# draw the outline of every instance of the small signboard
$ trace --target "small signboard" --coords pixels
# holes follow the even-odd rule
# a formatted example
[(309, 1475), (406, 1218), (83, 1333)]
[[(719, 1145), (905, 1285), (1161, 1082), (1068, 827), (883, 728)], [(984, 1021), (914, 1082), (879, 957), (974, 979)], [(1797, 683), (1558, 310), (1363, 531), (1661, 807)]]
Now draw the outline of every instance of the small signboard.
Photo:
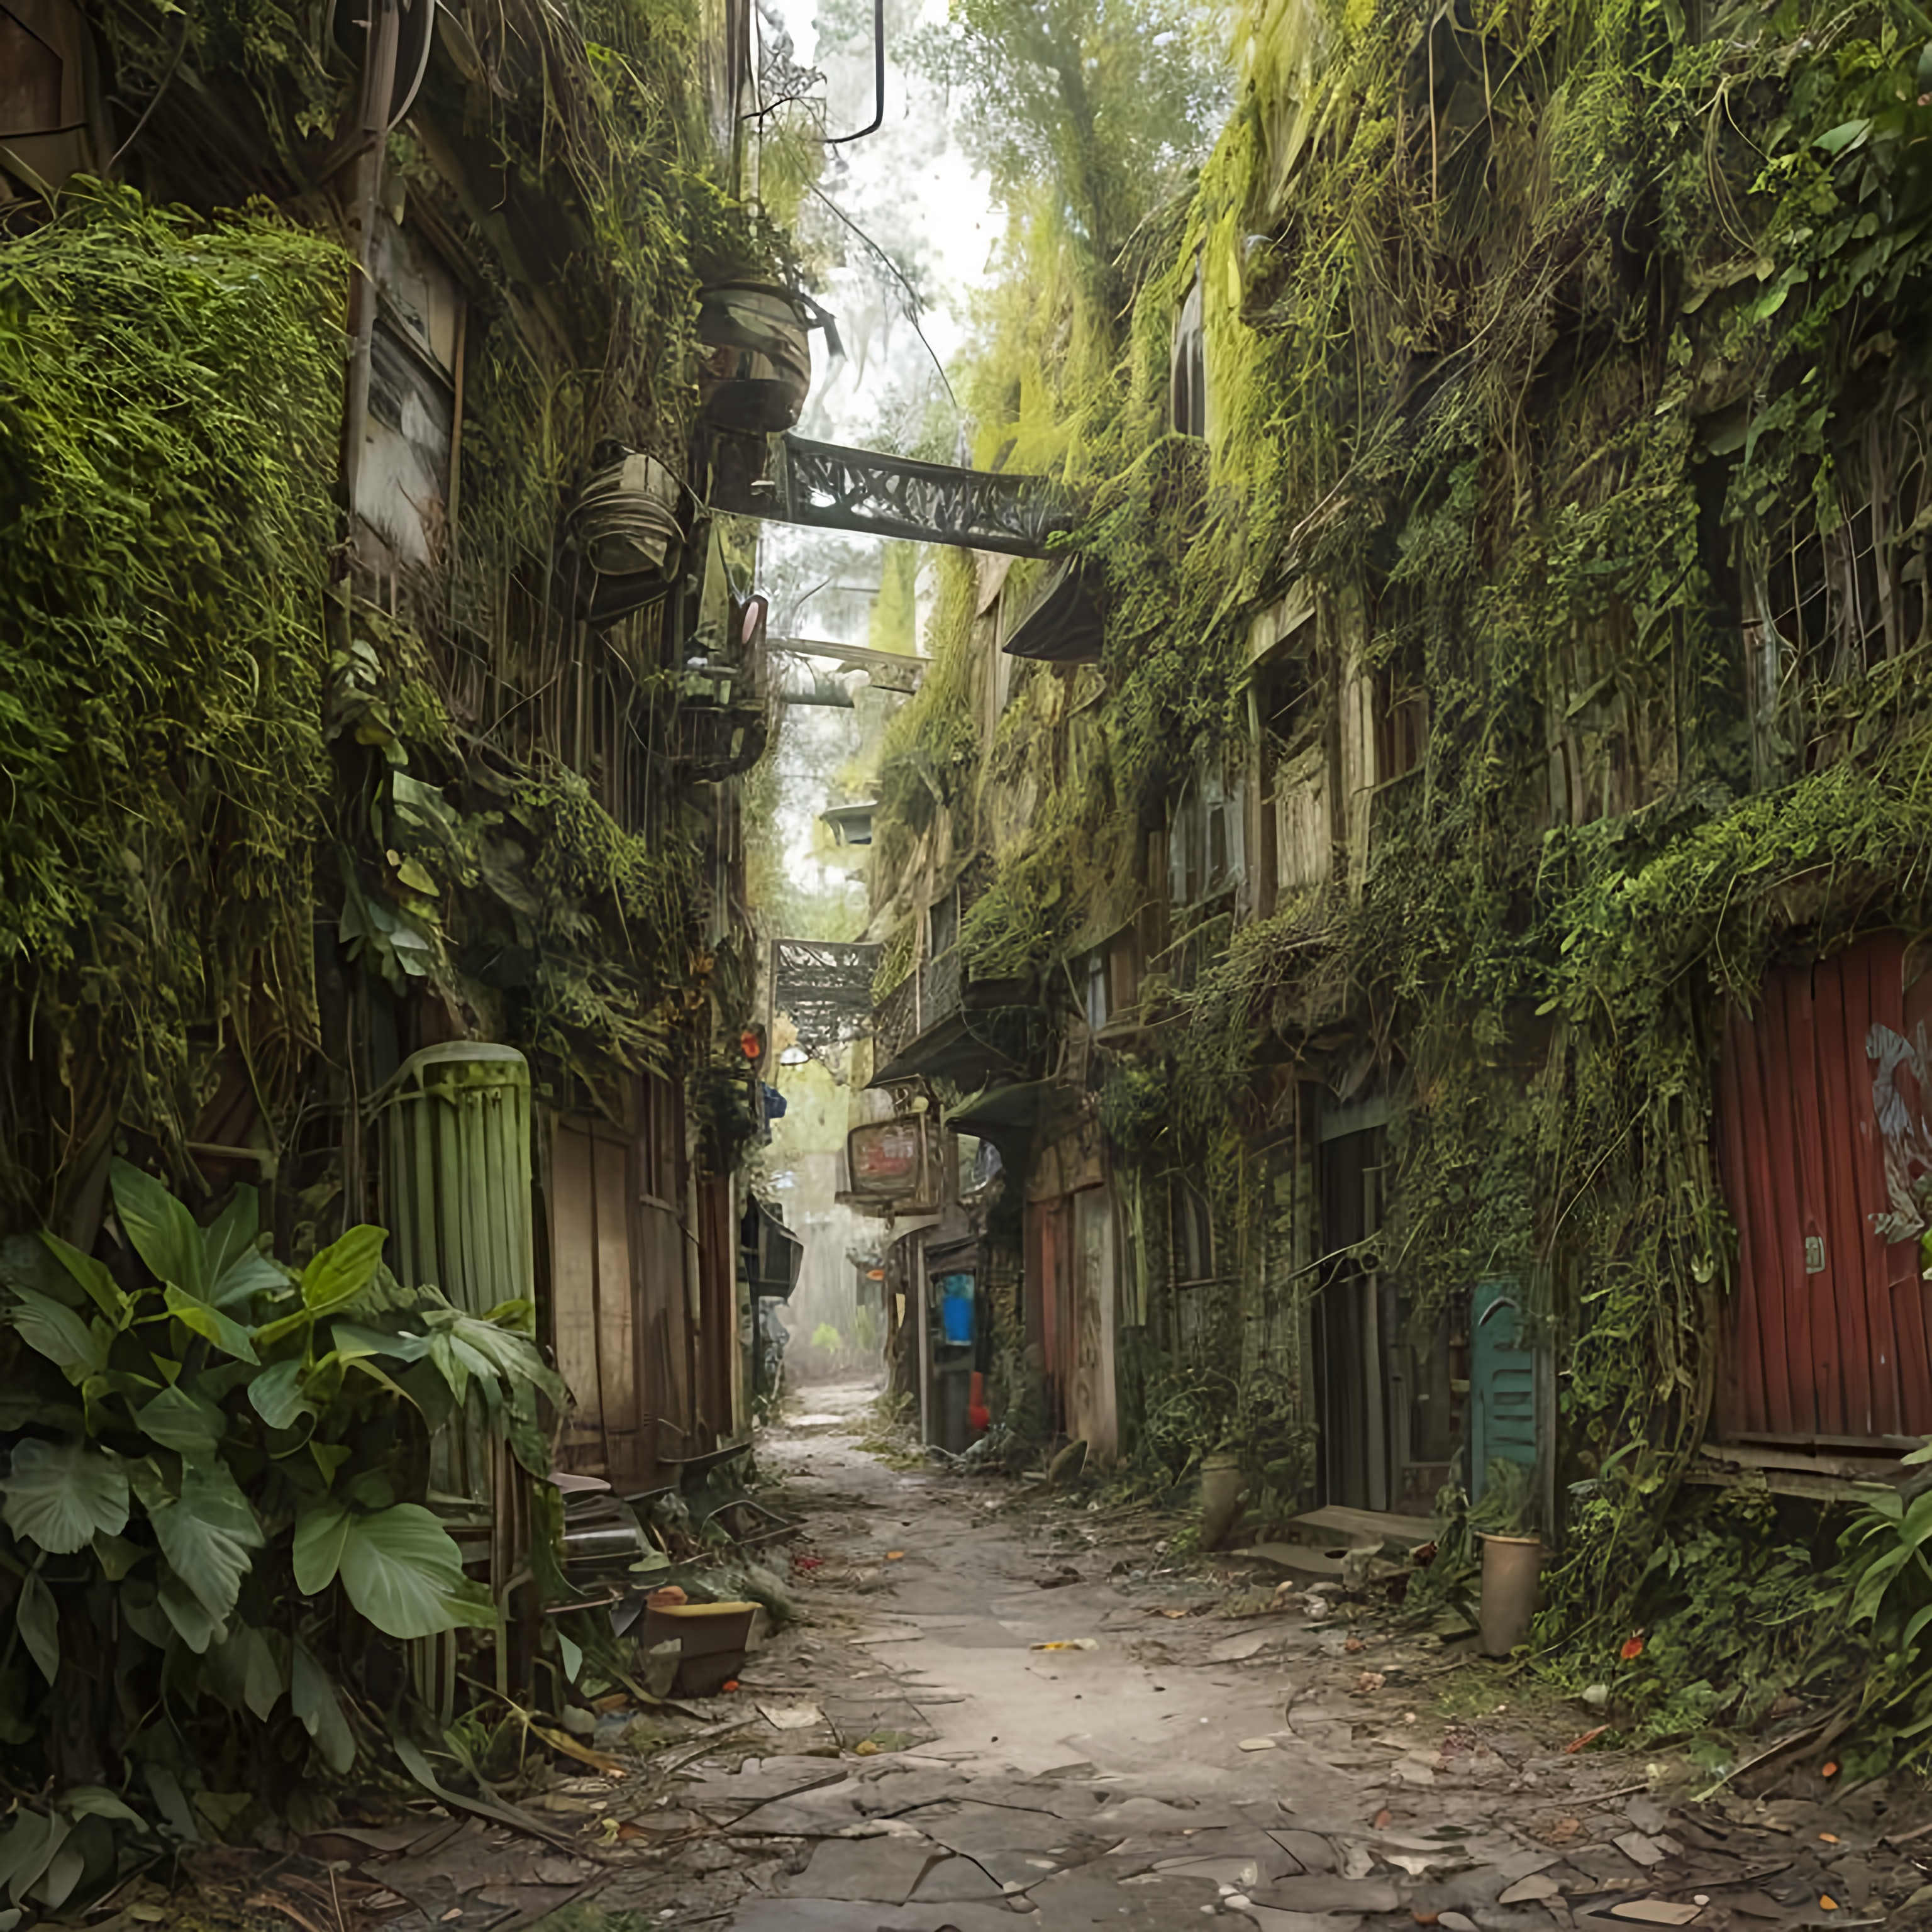
[(920, 1194), (925, 1186), (928, 1168), (926, 1123), (922, 1118), (870, 1123), (853, 1130), (848, 1136), (848, 1160), (850, 1191), (853, 1196), (868, 1198), (895, 1199)]

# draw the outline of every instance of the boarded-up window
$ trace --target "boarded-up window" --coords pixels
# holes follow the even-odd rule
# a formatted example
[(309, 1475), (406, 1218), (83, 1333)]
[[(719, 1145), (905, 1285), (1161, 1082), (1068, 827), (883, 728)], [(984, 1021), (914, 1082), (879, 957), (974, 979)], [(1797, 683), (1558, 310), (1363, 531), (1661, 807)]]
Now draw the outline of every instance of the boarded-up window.
[(1138, 1000), (1139, 977), (1138, 937), (1136, 928), (1129, 926), (1093, 950), (1088, 954), (1084, 1005), (1088, 1026), (1096, 1033), (1132, 1012)]
[(1238, 788), (1230, 787), (1216, 775), (1209, 772), (1190, 782), (1174, 812), (1169, 836), (1168, 881), (1173, 904), (1190, 904), (1214, 896), (1238, 883), (1244, 874), (1245, 855)]
[(1385, 782), (1417, 769), (1424, 760), (1428, 716), (1426, 698), (1420, 687), (1396, 665), (1384, 665), (1376, 673), (1374, 696), (1376, 782)]
[(371, 346), (368, 415), (356, 490), (356, 512), (387, 548), (384, 565), (440, 567), (447, 550), (452, 444), (463, 346), (464, 298), (454, 274), (417, 232), (379, 214), (374, 254), (374, 290), (377, 307)]
[(1821, 518), (1809, 498), (1792, 518), (1743, 541), (1740, 557), (1744, 646), (1764, 782), (1831, 763), (1844, 748), (1841, 731), (1818, 716), (1810, 688), (1854, 680), (1922, 642), (1927, 634), (1926, 578), (1928, 548), (1925, 466), (1928, 428), (1922, 411), (1879, 410), (1834, 466), (1838, 500), (1832, 513)]

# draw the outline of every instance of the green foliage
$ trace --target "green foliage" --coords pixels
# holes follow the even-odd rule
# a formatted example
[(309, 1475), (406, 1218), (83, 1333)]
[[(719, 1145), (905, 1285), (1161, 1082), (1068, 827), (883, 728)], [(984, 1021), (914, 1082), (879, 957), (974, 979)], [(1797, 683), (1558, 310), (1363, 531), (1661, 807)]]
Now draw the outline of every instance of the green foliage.
[(1481, 1498), (1468, 1512), (1468, 1527), (1474, 1534), (1510, 1537), (1535, 1534), (1537, 1509), (1534, 1471), (1529, 1466), (1509, 1458), (1492, 1457), (1488, 1462)]
[(563, 1390), (526, 1336), (524, 1305), (468, 1316), (427, 1288), (402, 1294), (381, 1270), (382, 1230), (356, 1227), (295, 1274), (263, 1252), (253, 1190), (243, 1189), (206, 1229), (149, 1175), (118, 1161), (111, 1177), (116, 1218), (139, 1264), (121, 1274), (52, 1237), (14, 1238), (0, 1252), (0, 1413), (13, 1447), (0, 1491), (0, 1582), (30, 1673), (10, 1644), (0, 1662), (0, 1749), (14, 1782), (34, 1788), (110, 1760), (179, 1779), (199, 1760), (279, 1790), (314, 1749), (331, 1771), (346, 1772), (357, 1754), (346, 1612), (396, 1640), (497, 1622), (488, 1591), (465, 1579), (459, 1546), (426, 1507), (430, 1436), (471, 1402), (538, 1476), (550, 1467), (540, 1405), (562, 1406)]
[[(1828, 1511), (1780, 1501), (1763, 1490), (1700, 1491), (1674, 1517), (1620, 1604), (1628, 1620), (1600, 1627), (1558, 1655), (1551, 1666), (1555, 1679), (1573, 1694), (1592, 1684), (1608, 1688), (1608, 1714), (1623, 1739), (1646, 1749), (1712, 1732), (1745, 1738), (1760, 1730), (1774, 1710), (1837, 1694), (1858, 1664), (1846, 1620), (1847, 1594), (1844, 1571), (1834, 1563)], [(1546, 1614), (1538, 1625), (1539, 1636), (1558, 1635)]]
[[(945, 810), (957, 850), (990, 848), (994, 875), (966, 922), (977, 958), (1060, 977), (1136, 908), (1144, 847), (1192, 774), (1245, 766), (1252, 778), (1351, 730), (1351, 692), (1426, 695), (1428, 736), (1420, 765), (1333, 808), (1349, 868), (1232, 932), (1213, 910), (1172, 909), (1193, 965), (1149, 974), (1143, 1014), (1166, 1025), (1142, 1065), (1108, 1072), (1102, 1115), (1122, 1159), (1202, 1175), (1235, 1246), (1234, 1295), (1281, 1298), (1283, 1322), (1310, 1283), (1269, 1258), (1257, 1209), (1267, 1144), (1282, 1132), (1283, 1070), (1309, 1041), (1393, 1043), (1389, 1210), (1377, 1257), (1420, 1318), (1500, 1270), (1541, 1283), (1574, 1498), (1546, 1582), (1546, 1640), (1620, 1643), (1640, 1600), (1681, 1634), (1659, 1641), (1647, 1723), (1731, 1720), (1726, 1672), (1763, 1663), (1768, 1683), (1809, 1682), (1786, 1619), (1829, 1564), (1810, 1552), (1774, 1565), (1769, 1629), (1725, 1648), (1750, 1538), (1678, 1495), (1707, 1417), (1734, 1242), (1715, 1172), (1712, 1070), (1719, 1002), (1754, 1000), (1768, 966), (1882, 923), (1924, 926), (1932, 737), (1918, 701), (1928, 635), (1805, 648), (1768, 631), (1769, 572), (1814, 534), (1828, 539), (1864, 504), (1903, 502), (1931, 368), (1922, 316), (1932, 228), (1922, 18), (1736, 8), (1702, 17), (1656, 0), (1426, 16), (1382, 0), (1255, 0), (1241, 22), (1243, 100), (1194, 186), (1148, 211), (1114, 265), (1131, 286), (1108, 307), (1060, 212), (1082, 206), (1081, 157), (1037, 145), (1031, 190), (1010, 166), (1004, 285), (986, 304), (970, 392), (983, 460), (1060, 477), (1087, 506), (1072, 545), (1108, 596), (1104, 703), (1082, 708), (1073, 675), (1023, 670), (988, 748), (973, 674), (977, 606), (963, 568), (943, 582), (930, 678), (888, 772), (878, 840), (886, 878)], [(1235, 1382), (1171, 1388), (1156, 1358), (1145, 1380), (1149, 1455), (1171, 1471), (1239, 1411)], [(1175, 320), (1197, 274), (1204, 293), (1206, 445), (1166, 434)], [(1312, 594), (1315, 618), (1270, 661), (1286, 720), (1247, 718), (1250, 626), (1292, 586)], [(1916, 1655), (1917, 1560), (1875, 1526), (1860, 1547), (1897, 1655)], [(1025, 66), (1034, 19), (994, 7), (964, 15), (958, 38), (987, 74)], [(1918, 526), (1887, 535), (1912, 582), (1924, 570)]]
[(908, 50), (914, 62), (952, 92), (958, 104), (952, 124), (970, 157), (990, 174), (997, 192), (1011, 200), (1047, 184), (1059, 190), (1058, 218), (1073, 238), (1100, 292), (1110, 286), (1120, 251), (1152, 206), (1208, 146), (1226, 93), (1212, 15), (1162, 0), (953, 0), (948, 26), (916, 34)]
[[(205, 224), (122, 190), (75, 186), (53, 221), (10, 241), (0, 264), (0, 486), (10, 532), (0, 574), (0, 757), (9, 780), (0, 830), (0, 973), (36, 963), (40, 1023), (52, 1038), (70, 1015), (122, 1041), (122, 1118), (166, 1136), (184, 1135), (188, 1029), (226, 1012), (245, 1038), (312, 1030), (310, 861), (326, 782), (320, 736), (321, 603), (336, 516), (330, 494), (339, 433), (346, 258), (333, 244), (262, 212)], [(5, 1168), (37, 1162), (39, 1150), (10, 1134)]]

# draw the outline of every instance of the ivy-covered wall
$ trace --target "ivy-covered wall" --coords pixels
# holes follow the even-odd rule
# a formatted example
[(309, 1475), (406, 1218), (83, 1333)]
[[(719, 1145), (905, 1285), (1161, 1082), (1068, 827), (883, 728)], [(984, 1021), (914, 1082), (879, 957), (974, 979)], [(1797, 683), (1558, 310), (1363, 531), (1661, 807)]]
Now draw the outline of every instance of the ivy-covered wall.
[[(941, 608), (897, 806), (914, 823), (937, 785), (968, 824), (986, 771), (1050, 775), (1025, 824), (992, 844), (993, 880), (964, 924), (968, 948), (1033, 964), (1071, 1018), (1078, 956), (1120, 922), (1123, 867), (1166, 928), (1142, 980), (1142, 1038), (1106, 1073), (1101, 1104), (1123, 1172), (1204, 1176), (1232, 1252), (1238, 1306), (1293, 1331), (1321, 1233), (1304, 1200), (1293, 1268), (1268, 1256), (1268, 1210), (1300, 1079), (1337, 1081), (1364, 1057), (1391, 1095), (1387, 1220), (1366, 1255), (1427, 1315), (1495, 1273), (1538, 1282), (1560, 1386), (1560, 1489), (1575, 1484), (1546, 1597), (1570, 1634), (1613, 1626), (1671, 1530), (1681, 1479), (1706, 1425), (1736, 1244), (1716, 1171), (1712, 1081), (1722, 1002), (1751, 1003), (1771, 962), (1818, 956), (1864, 928), (1926, 918), (1925, 320), (1930, 23), (1913, 8), (1680, 7), (1658, 0), (1451, 7), (1263, 0), (1240, 19), (1238, 106), (1198, 178), (1129, 244), (1136, 299), (1119, 320), (1086, 304), (1064, 228), (1036, 208), (1016, 213), (1010, 286), (991, 304), (973, 385), (984, 458), (1057, 475), (1088, 507), (1072, 546), (1108, 599), (1099, 706), (1070, 712), (1071, 672), (1022, 668), (990, 754), (962, 756), (962, 605)], [(1223, 772), (1268, 797), (1306, 755), (1325, 775), (1323, 875), (1276, 889), (1254, 811), (1246, 879), (1222, 901), (1180, 908), (1144, 856), (1190, 777)], [(1204, 440), (1169, 431), (1177, 322), (1198, 278), (1208, 404)], [(1238, 1422), (1252, 1397), (1226, 1363), (1189, 1430), (1197, 1444)], [(1162, 1441), (1183, 1367), (1168, 1354), (1142, 1374), (1143, 1442)], [(1288, 1448), (1322, 1417), (1305, 1381), (1267, 1425)], [(1257, 656), (1258, 626), (1293, 605), (1307, 620)]]
[(112, 1120), (178, 1144), (200, 1111), (194, 1046), (226, 1034), (256, 1060), (265, 1088), (282, 1096), (318, 1028), (314, 967), (314, 857), (328, 773), (323, 742), (323, 595), (337, 520), (332, 490), (340, 430), (346, 258), (334, 243), (262, 212), (206, 224), (122, 188), (76, 185), (56, 219), (11, 242), (0, 259), (0, 457), (10, 532), (0, 587), (0, 754), (9, 789), (0, 836), (0, 1055), (8, 1124), (0, 1149), (7, 1218), (66, 1221), (86, 1175), (104, 1167)]
[[(663, 608), (594, 635), (575, 610), (564, 550), (566, 512), (600, 442), (647, 448), (682, 478), (696, 416), (695, 324), (701, 282), (783, 266), (782, 211), (740, 202), (707, 122), (706, 75), (723, 58), (682, 0), (590, 0), (583, 7), (442, 10), (416, 94), (378, 153), (362, 137), (362, 24), (310, 0), (236, 8), (92, 0), (83, 10), (100, 56), (86, 146), (114, 184), (76, 175), (48, 201), (14, 173), (0, 274), (0, 452), (12, 538), (0, 568), (0, 754), (10, 785), (0, 826), (0, 1064), (10, 1125), (0, 1156), (0, 1217), (93, 1238), (112, 1146), (158, 1163), (194, 1197), (243, 1173), (283, 1182), (284, 1238), (320, 1237), (358, 1199), (353, 1098), (418, 1043), (463, 1034), (517, 1043), (608, 1106), (627, 1073), (704, 1060), (718, 1016), (734, 1028), (751, 996), (749, 953), (713, 916), (712, 885), (735, 850), (731, 810), (686, 789), (693, 743)], [(430, 556), (400, 570), (372, 560), (343, 484), (345, 424), (355, 412), (358, 262), (369, 220), (438, 261), (460, 298), (446, 502), (424, 522)], [(728, 536), (718, 580), (746, 580), (745, 545)]]

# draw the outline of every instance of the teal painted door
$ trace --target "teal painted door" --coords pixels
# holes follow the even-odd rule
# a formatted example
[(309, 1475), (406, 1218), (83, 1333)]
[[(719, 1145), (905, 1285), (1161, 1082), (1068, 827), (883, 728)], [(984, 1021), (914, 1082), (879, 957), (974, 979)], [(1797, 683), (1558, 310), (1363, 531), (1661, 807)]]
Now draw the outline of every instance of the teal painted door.
[(1538, 1464), (1535, 1354), (1526, 1333), (1522, 1316), (1523, 1284), (1513, 1277), (1480, 1281), (1475, 1288), (1472, 1312), (1471, 1366), (1471, 1448), (1469, 1492), (1472, 1502), (1481, 1499), (1491, 1460), (1504, 1458), (1534, 1470)]

